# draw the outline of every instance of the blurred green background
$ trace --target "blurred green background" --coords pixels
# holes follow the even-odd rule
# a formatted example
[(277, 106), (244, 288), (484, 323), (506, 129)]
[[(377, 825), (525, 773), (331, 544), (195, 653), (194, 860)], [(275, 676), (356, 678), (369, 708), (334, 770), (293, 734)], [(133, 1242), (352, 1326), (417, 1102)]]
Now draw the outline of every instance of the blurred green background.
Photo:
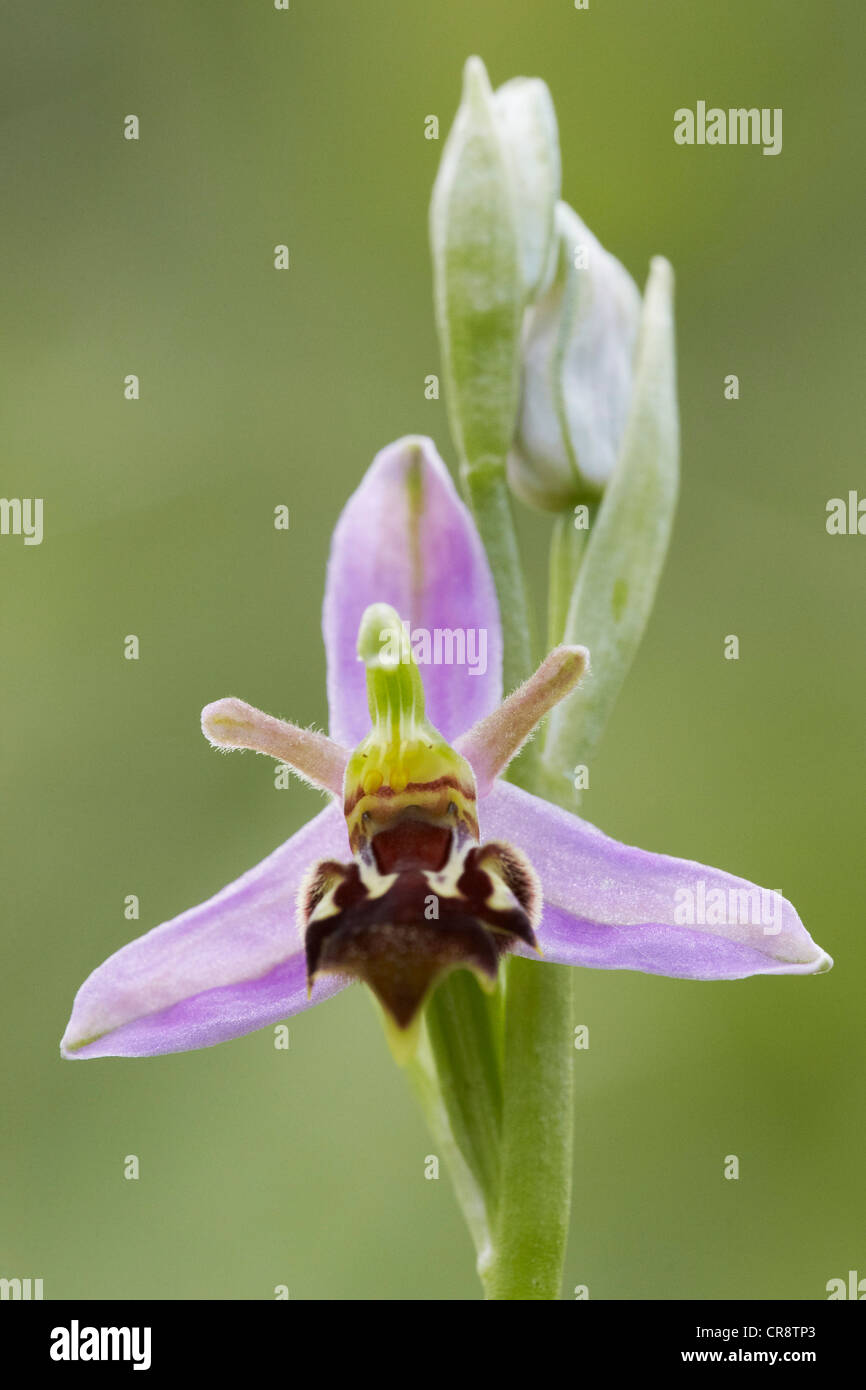
[[(197, 731), (201, 705), (230, 693), (303, 723), (326, 720), (319, 616), (329, 532), (376, 449), (407, 431), (430, 433), (451, 460), (444, 404), (423, 399), (424, 375), (438, 369), (426, 234), (427, 201), (442, 145), (422, 138), (426, 114), (450, 126), (465, 56), (480, 52), (496, 84), (519, 72), (544, 76), (559, 110), (566, 198), (642, 283), (651, 253), (664, 252), (677, 269), (684, 482), (674, 541), (655, 614), (593, 771), (584, 813), (620, 839), (726, 867), (787, 894), (837, 964), (830, 976), (700, 984), (622, 973), (580, 972), (577, 1021), (590, 1026), (590, 1051), (578, 1054), (575, 1203), (564, 1290), (588, 1283), (591, 1298), (824, 1298), (828, 1279), (866, 1268), (863, 1216), (864, 538), (827, 536), (825, 502), (865, 483), (862, 461), (862, 84), (863, 10), (857, 1), (792, 6), (784, 0), (595, 0), (581, 13), (567, 0), (365, 0), (234, 3), (18, 3), (4, 6), (2, 72), (3, 494), (45, 498), (45, 543), (0, 537), (4, 810), (0, 1275), (43, 1278), (46, 1297), (268, 1298), (284, 1283), (294, 1299), (476, 1298), (472, 1251), (447, 1182), (423, 1179), (431, 1142), (360, 989), (291, 1021), (291, 1050), (275, 1051), (271, 1029), (197, 1054), (67, 1065), (56, 1050), (77, 986), (123, 941), (209, 895), (271, 850), (319, 807), (313, 791), (276, 791), (266, 759), (215, 756)], [(784, 108), (784, 149), (676, 147), (672, 112), (697, 103)], [(543, 593), (547, 522), (524, 511), (520, 520), (539, 603)], [(290, 272), (271, 268), (277, 242), (291, 246)], [(123, 400), (124, 375), (140, 375), (141, 401)], [(121, 138), (126, 114), (141, 117), (139, 143)], [(141, 922), (123, 919), (126, 894), (141, 896)], [(740, 662), (722, 660), (727, 633), (740, 636)], [(728, 372), (740, 374), (741, 400), (722, 399)], [(288, 534), (272, 528), (277, 503), (292, 509)], [(125, 634), (140, 636), (141, 660), (123, 660)], [(723, 1179), (724, 1155), (740, 1156), (740, 1181)], [(123, 1180), (124, 1156), (139, 1155), (140, 1181)]]

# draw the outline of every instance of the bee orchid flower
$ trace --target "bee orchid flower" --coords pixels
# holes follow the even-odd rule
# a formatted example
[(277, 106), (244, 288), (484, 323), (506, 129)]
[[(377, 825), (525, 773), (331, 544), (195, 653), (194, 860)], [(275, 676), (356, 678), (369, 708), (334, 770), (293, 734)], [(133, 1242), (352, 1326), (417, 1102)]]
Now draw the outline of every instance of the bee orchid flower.
[(495, 590), (481, 541), (431, 441), (412, 436), (382, 450), (345, 508), (333, 536), (324, 607), (331, 737), (291, 725), (230, 697), (207, 706), (201, 718), (204, 734), (218, 748), (247, 748), (271, 755), (331, 797), (330, 804), (261, 863), (209, 899), (121, 948), (90, 975), (78, 992), (60, 1051), (67, 1058), (152, 1055), (205, 1047), (249, 1033), (325, 1000), (358, 979), (378, 998), (393, 1040), (410, 1046), (423, 1005), (439, 982), (454, 969), (469, 969), (487, 988), (495, 986), (500, 958), (508, 951), (549, 962), (705, 980), (823, 972), (832, 962), (810, 937), (790, 903), (726, 872), (619, 844), (582, 819), (500, 778), (545, 713), (573, 689), (588, 667), (588, 652), (577, 646), (556, 648), (526, 683), (502, 700), (502, 641)]

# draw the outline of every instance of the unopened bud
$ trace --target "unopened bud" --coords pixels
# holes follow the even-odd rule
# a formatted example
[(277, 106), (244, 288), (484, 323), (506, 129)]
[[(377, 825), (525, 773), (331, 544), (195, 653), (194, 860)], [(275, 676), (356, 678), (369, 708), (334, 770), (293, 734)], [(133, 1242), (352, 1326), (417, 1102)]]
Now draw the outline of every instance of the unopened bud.
[(599, 496), (612, 474), (620, 452), (632, 393), (635, 349), (641, 310), (641, 293), (624, 267), (602, 246), (568, 204), (559, 203), (556, 214), (557, 250), (553, 282), (527, 313), (523, 344), (522, 390), (516, 434), (508, 465), (509, 484), (522, 500), (543, 510), (559, 511)]

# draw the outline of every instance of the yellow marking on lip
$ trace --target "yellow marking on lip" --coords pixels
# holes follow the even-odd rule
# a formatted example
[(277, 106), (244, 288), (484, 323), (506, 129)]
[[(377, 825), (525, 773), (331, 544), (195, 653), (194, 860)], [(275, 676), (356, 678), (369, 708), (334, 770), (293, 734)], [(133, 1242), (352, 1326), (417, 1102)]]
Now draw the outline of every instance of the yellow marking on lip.
[(350, 845), (354, 854), (370, 836), (395, 823), (407, 813), (436, 825), (450, 825), (456, 829), (461, 827), (474, 841), (478, 839), (478, 826), (474, 795), (466, 796), (452, 785), (432, 787), (410, 783), (403, 793), (395, 794), (392, 788), (383, 786), (376, 794), (355, 798), (345, 812)]
[[(371, 730), (349, 757), (344, 780), (344, 809), (353, 853), (373, 830), (373, 822), (387, 825), (416, 801), (418, 814), (446, 818), (477, 838), (474, 804), (476, 795), (475, 780), (470, 764), (452, 747), (426, 717), (423, 683), (412, 653), (403, 653), (404, 632), (398, 612), (386, 604), (374, 604), (366, 609), (359, 628), (358, 655), (365, 662)], [(447, 810), (453, 800), (454, 811)]]

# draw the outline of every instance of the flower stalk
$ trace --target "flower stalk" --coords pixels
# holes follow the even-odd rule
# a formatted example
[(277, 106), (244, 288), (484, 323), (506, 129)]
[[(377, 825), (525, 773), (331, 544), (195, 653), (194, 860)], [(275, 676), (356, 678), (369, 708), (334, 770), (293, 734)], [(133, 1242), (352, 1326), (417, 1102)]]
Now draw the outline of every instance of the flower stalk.
[[(430, 207), (434, 289), (449, 412), (466, 490), (492, 573), (502, 618), (505, 691), (524, 681), (534, 666), (535, 628), (513, 518), (509, 483), (528, 503), (557, 512), (551, 544), (548, 645), (585, 643), (602, 658), (603, 670), (557, 705), (544, 731), (503, 774), (525, 790), (565, 806), (574, 799), (569, 770), (594, 748), (645, 626), (669, 538), (676, 488), (676, 423), (670, 278), (665, 262), (655, 261), (644, 306), (633, 396), (631, 368), (641, 299), (631, 277), (559, 200), (560, 166), (555, 114), (545, 84), (518, 78), (493, 94), (481, 60), (466, 63), (463, 98), (443, 155)], [(559, 1294), (570, 1210), (573, 1114), (572, 980), (568, 972), (511, 956), (500, 970), (503, 1005), (500, 1055), (482, 1002), (470, 1013), (463, 980), (447, 980), (428, 1010), (435, 1066), (464, 1156), (484, 1189), (491, 1226), (488, 1256), (479, 1268), (488, 1298), (556, 1298)], [(575, 527), (577, 502), (594, 529)]]
[[(452, 431), (460, 456), (464, 485), (493, 576), (502, 621), (504, 690), (515, 690), (533, 671), (536, 637), (507, 480), (507, 461), (517, 422), (520, 333), (526, 306), (541, 289), (552, 266), (560, 173), (558, 139), (552, 104), (544, 83), (518, 80), (493, 93), (479, 58), (466, 63), (463, 99), (446, 145), (430, 208), (436, 310)], [(437, 1072), (448, 1109), (459, 1111), (464, 1155), (472, 1167), (495, 1135), (495, 1150), (482, 1178), (491, 1217), (491, 1241), (478, 1267), (488, 1298), (550, 1298), (558, 1296), (570, 1207), (572, 1098), (571, 983), (566, 971), (536, 968), (525, 960), (510, 958), (499, 972), (503, 994), (501, 1051), (496, 1049), (490, 1017), (480, 1001), (468, 1017), (465, 982), (454, 978), (445, 982), (427, 1010)], [(506, 775), (528, 791), (539, 789), (538, 743), (529, 743)], [(546, 1153), (544, 1179), (538, 1169), (538, 1148)], [(494, 1093), (502, 1096), (494, 1127)]]
[(572, 975), (565, 966), (538, 967), (532, 962), (514, 957), (506, 965), (502, 1139), (498, 1199), (490, 1259), (481, 1277), (489, 1299), (552, 1300), (560, 1296), (571, 1206), (574, 1111), (574, 1072)]
[[(511, 956), (504, 965), (502, 1080), (503, 1103), (496, 1207), (489, 1260), (480, 1272), (488, 1299), (557, 1299), (560, 1293), (571, 1207), (574, 1110), (573, 991), (571, 972), (554, 965), (540, 970), (535, 962)], [(527, 760), (525, 753), (510, 766), (506, 775), (529, 792), (544, 795), (542, 770), (535, 758)]]

